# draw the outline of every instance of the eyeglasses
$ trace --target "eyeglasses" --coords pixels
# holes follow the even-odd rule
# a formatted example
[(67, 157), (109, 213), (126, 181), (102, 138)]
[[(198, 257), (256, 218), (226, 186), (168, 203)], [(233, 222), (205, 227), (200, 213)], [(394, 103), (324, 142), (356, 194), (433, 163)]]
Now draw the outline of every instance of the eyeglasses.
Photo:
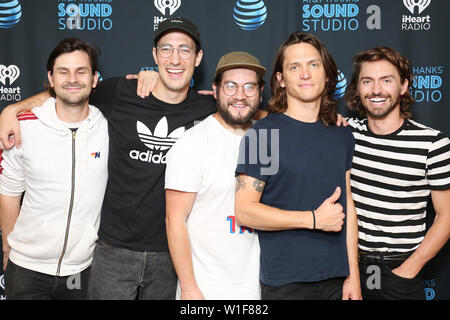
[(254, 83), (245, 83), (244, 85), (240, 86), (233, 82), (226, 82), (220, 86), (224, 87), (223, 88), (224, 93), (229, 96), (232, 96), (236, 94), (239, 87), (242, 87), (244, 93), (247, 97), (251, 97), (255, 95), (258, 90), (258, 85)]
[(177, 50), (179, 55), (182, 59), (189, 59), (193, 53), (193, 49), (189, 47), (185, 46), (181, 46), (178, 48), (173, 48), (172, 46), (168, 45), (164, 45), (162, 46), (158, 46), (157, 49), (162, 58), (168, 58), (172, 56), (174, 50)]

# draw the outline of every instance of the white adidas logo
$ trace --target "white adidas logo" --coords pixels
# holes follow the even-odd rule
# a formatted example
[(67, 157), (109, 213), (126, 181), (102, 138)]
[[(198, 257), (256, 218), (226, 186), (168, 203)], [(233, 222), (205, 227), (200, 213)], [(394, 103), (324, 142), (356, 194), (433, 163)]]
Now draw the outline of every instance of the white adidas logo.
[(155, 128), (153, 133), (144, 123), (137, 121), (136, 125), (138, 136), (141, 142), (151, 150), (145, 152), (141, 152), (137, 150), (132, 150), (129, 155), (133, 159), (146, 162), (161, 163), (166, 163), (166, 156), (163, 152), (155, 153), (152, 151), (164, 151), (170, 149), (175, 143), (185, 132), (185, 127), (180, 127), (168, 134), (168, 124), (167, 119), (165, 116), (160, 119)]
[(183, 127), (178, 128), (169, 134), (168, 133), (168, 125), (167, 118), (163, 117), (157, 124), (154, 131), (153, 135), (151, 131), (146, 125), (139, 121), (137, 121), (137, 129), (138, 135), (141, 141), (149, 148), (153, 150), (165, 150), (170, 149), (173, 144), (182, 136), (186, 129)]

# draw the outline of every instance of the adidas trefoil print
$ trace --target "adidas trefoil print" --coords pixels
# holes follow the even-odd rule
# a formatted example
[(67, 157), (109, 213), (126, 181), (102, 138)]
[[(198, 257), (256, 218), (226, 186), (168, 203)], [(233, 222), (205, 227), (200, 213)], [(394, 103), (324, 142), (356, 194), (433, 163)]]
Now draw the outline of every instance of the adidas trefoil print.
[(168, 122), (165, 116), (160, 119), (155, 128), (153, 133), (144, 123), (137, 121), (136, 124), (137, 133), (140, 140), (149, 150), (144, 151), (140, 150), (131, 150), (129, 154), (130, 158), (140, 161), (158, 164), (166, 164), (166, 153), (185, 132), (185, 126), (176, 129), (169, 134), (168, 129)]

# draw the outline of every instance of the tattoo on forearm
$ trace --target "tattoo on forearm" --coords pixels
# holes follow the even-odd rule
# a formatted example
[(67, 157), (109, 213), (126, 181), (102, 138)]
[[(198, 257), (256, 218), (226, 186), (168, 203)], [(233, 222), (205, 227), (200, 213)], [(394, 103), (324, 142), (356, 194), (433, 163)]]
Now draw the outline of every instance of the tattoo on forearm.
[(258, 192), (263, 192), (264, 186), (264, 182), (260, 180), (254, 180), (253, 184), (253, 188)]
[(244, 189), (245, 187), (245, 183), (244, 179), (239, 176), (237, 178), (236, 176), (235, 192), (239, 191), (240, 189)]

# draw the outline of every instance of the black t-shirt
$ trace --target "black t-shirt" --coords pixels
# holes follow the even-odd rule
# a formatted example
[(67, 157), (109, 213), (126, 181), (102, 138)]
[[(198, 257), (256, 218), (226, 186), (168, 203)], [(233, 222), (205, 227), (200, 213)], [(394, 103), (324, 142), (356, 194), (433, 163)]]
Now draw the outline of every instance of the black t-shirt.
[(101, 110), (108, 121), (109, 135), (109, 158), (108, 165), (109, 177), (102, 209), (99, 238), (109, 244), (118, 247), (139, 251), (168, 251), (165, 223), (165, 201), (164, 180), (166, 153), (181, 135), (199, 121), (216, 111), (216, 105), (212, 97), (200, 95), (190, 88), (187, 98), (179, 104), (169, 104), (161, 101), (152, 96), (143, 99), (136, 95), (137, 81), (123, 78), (111, 78), (102, 82), (95, 91), (90, 101)]

